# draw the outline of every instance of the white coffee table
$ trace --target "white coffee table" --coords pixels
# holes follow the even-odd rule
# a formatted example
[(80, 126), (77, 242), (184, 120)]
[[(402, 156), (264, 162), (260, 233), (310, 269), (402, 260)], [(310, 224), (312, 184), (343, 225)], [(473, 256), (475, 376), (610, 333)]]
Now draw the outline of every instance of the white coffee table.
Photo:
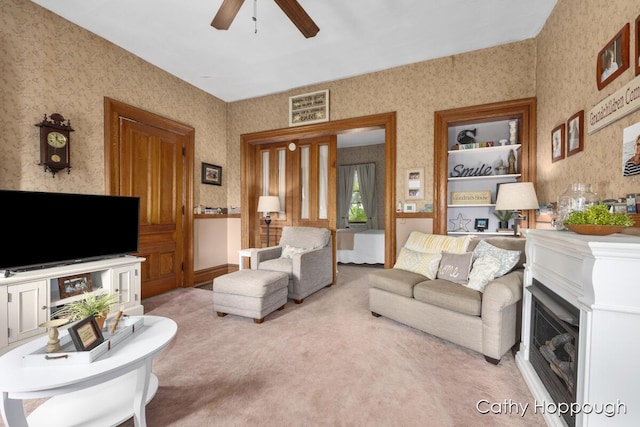
[[(156, 393), (159, 379), (151, 372), (152, 360), (176, 337), (177, 324), (172, 319), (156, 316), (143, 316), (145, 326), (91, 363), (72, 365), (55, 365), (55, 359), (49, 367), (24, 367), (23, 356), (32, 353), (47, 343), (47, 337), (41, 337), (0, 356), (0, 390), (2, 397), (0, 408), (6, 427), (46, 426), (65, 426), (72, 425), (95, 426), (118, 425), (133, 416), (135, 426), (146, 426), (145, 406)], [(22, 400), (27, 399), (47, 398), (52, 397), (38, 407), (26, 418), (24, 413)], [(60, 337), (68, 332), (60, 331)]]

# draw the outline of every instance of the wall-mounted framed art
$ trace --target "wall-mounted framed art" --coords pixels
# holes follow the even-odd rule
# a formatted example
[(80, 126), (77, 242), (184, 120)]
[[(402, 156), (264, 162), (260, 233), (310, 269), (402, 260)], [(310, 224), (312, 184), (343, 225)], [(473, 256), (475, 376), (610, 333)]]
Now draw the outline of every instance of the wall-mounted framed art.
[(602, 89), (614, 80), (629, 67), (629, 58), (630, 26), (628, 22), (600, 51), (597, 58), (596, 73), (597, 86), (600, 91)]
[(567, 122), (567, 156), (570, 156), (584, 150), (584, 110), (581, 110), (569, 118)]
[(201, 183), (221, 186), (222, 176), (222, 167), (215, 165), (202, 162), (201, 179)]
[(635, 54), (634, 58), (635, 66), (635, 75), (640, 75), (640, 16), (639, 14), (635, 21)]
[(410, 200), (417, 200), (424, 199), (424, 168), (410, 168), (406, 170), (406, 176), (405, 174), (406, 182), (405, 199)]
[(293, 96), (289, 98), (289, 126), (296, 126), (329, 121), (329, 90), (320, 91)]
[(563, 123), (552, 130), (551, 137), (551, 143), (552, 163), (561, 160), (565, 158), (565, 124)]

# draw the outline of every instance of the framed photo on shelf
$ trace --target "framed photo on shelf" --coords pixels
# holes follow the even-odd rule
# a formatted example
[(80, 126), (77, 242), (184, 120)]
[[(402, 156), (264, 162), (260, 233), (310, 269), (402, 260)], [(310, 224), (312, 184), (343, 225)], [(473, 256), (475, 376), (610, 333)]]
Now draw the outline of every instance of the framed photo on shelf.
[(598, 90), (602, 89), (614, 80), (629, 67), (630, 24), (628, 22), (603, 48), (599, 53), (597, 58), (596, 73), (596, 77)]
[(579, 152), (583, 151), (584, 145), (584, 110), (581, 110), (569, 118), (567, 124), (567, 133), (568, 137), (567, 150), (567, 156), (570, 156)]
[(62, 299), (81, 294), (85, 292), (92, 292), (92, 279), (90, 273), (75, 275), (58, 278), (58, 284), (60, 299)]
[(417, 208), (417, 207), (416, 203), (405, 203), (404, 206), (404, 212), (407, 213), (415, 213)]
[(222, 167), (215, 165), (202, 162), (201, 179), (201, 183), (221, 186), (222, 176)]
[(90, 316), (69, 327), (68, 331), (77, 351), (88, 351), (100, 345), (105, 340), (100, 330), (94, 317)]
[(476, 218), (474, 223), (474, 227), (476, 231), (480, 232), (484, 232), (488, 227), (488, 218)]
[(424, 168), (411, 168), (406, 170), (406, 188), (405, 199), (410, 200), (417, 200), (424, 199)]
[(551, 137), (551, 147), (552, 163), (561, 160), (565, 158), (565, 124), (563, 123), (552, 130)]

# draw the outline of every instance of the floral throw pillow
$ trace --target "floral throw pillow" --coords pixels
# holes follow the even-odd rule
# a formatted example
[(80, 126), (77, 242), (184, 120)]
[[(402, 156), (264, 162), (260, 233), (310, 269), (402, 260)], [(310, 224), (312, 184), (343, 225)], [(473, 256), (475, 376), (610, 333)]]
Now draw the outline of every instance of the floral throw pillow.
[(500, 277), (511, 271), (516, 265), (520, 259), (521, 251), (508, 250), (502, 249), (490, 244), (483, 240), (480, 240), (473, 251), (474, 260), (484, 256), (491, 256), (497, 259), (500, 263), (500, 267), (496, 274), (496, 277)]
[(487, 284), (496, 277), (496, 274), (500, 267), (500, 261), (492, 256), (483, 256), (476, 259), (473, 263), (472, 268), (469, 274), (468, 279), (467, 287), (474, 289), (480, 292), (483, 292)]
[(462, 254), (444, 253), (443, 252), (437, 275), (437, 279), (444, 279), (458, 284), (467, 285), (468, 277), (471, 267), (473, 253), (471, 252)]
[(421, 274), (430, 279), (435, 279), (442, 256), (440, 253), (424, 253), (413, 251), (403, 247), (393, 268)]

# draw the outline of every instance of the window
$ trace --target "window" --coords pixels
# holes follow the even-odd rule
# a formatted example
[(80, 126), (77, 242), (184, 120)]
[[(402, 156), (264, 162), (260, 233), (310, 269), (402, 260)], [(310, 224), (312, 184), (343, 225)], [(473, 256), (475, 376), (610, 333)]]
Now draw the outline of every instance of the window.
[(357, 170), (354, 174), (354, 182), (348, 218), (349, 222), (367, 222), (367, 216), (363, 208), (359, 185)]

